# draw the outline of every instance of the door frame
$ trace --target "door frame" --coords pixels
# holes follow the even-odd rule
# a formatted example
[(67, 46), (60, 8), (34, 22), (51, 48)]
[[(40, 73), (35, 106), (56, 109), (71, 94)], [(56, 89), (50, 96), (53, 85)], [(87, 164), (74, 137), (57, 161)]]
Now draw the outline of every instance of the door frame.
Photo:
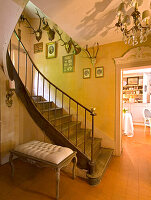
[(118, 58), (114, 58), (115, 66), (115, 81), (116, 79), (115, 88), (115, 131), (115, 155), (120, 156), (122, 151), (122, 134), (121, 127), (122, 119), (121, 121), (122, 111), (122, 97), (121, 93), (122, 87), (121, 80), (122, 82), (122, 70), (125, 69), (143, 67), (151, 67), (151, 47), (147, 46), (141, 46), (143, 47), (138, 47), (130, 49), (121, 57)]

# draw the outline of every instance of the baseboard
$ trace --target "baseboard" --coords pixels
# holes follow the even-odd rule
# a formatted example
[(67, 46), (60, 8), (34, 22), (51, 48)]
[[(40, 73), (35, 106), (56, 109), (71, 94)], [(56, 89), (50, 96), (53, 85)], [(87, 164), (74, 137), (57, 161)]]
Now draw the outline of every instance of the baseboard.
[(3, 165), (9, 162), (9, 156), (10, 154), (9, 153), (7, 154), (3, 157), (1, 159), (1, 165)]

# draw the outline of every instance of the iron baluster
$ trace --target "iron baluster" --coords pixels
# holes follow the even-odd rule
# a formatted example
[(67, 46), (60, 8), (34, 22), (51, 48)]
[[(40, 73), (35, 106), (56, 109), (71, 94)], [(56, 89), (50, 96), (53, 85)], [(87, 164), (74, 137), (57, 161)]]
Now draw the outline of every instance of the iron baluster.
[(84, 137), (84, 152), (85, 154), (85, 150), (86, 138), (86, 108), (85, 110), (85, 124)]
[(91, 147), (91, 157), (90, 168), (90, 172), (92, 175), (95, 171), (95, 167), (94, 156), (94, 116), (96, 115), (95, 112), (95, 108), (92, 108), (91, 110), (91, 114), (90, 114), (92, 117), (92, 132)]
[(32, 74), (31, 87), (31, 95), (32, 97), (33, 89), (33, 63), (32, 66)]
[(38, 95), (39, 83), (39, 73), (38, 71), (37, 83), (37, 104), (38, 102)]
[[(63, 103), (64, 98), (64, 94), (62, 92), (62, 117), (63, 115), (63, 105), (64, 101)], [(61, 124), (61, 133), (62, 131), (62, 122)]]
[(92, 136), (91, 149), (91, 160), (92, 164), (94, 160), (94, 154), (93, 156), (94, 151), (93, 146), (94, 148), (94, 115), (92, 115)]
[(48, 120), (50, 120), (50, 83), (49, 85), (49, 107), (48, 116)]
[[(70, 122), (68, 122), (68, 140), (70, 137)], [(69, 97), (69, 117), (70, 115), (70, 107), (71, 99)]]
[(76, 124), (76, 147), (77, 145), (77, 140), (78, 128), (78, 103), (77, 105), (77, 111)]
[[(55, 126), (56, 124), (56, 109), (57, 97), (57, 88), (55, 88)], [(60, 121), (61, 123), (61, 120)]]
[(20, 56), (20, 41), (18, 39), (18, 76), (19, 74), (19, 68)]
[(27, 84), (27, 53), (26, 56), (26, 65), (25, 78), (25, 88)]
[(44, 81), (45, 81), (43, 77), (43, 113), (44, 111)]

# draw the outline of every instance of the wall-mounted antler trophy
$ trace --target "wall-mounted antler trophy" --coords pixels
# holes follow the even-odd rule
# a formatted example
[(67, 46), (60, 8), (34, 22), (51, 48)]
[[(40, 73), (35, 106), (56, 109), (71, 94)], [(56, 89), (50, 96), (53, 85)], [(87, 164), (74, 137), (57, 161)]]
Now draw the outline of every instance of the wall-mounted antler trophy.
[(59, 40), (57, 41), (61, 41), (64, 43), (60, 45), (63, 46), (65, 46), (65, 49), (67, 53), (70, 53), (72, 45), (71, 39), (72, 40), (70, 37), (69, 41), (67, 41), (65, 42), (62, 37), (63, 32), (61, 33), (60, 34), (59, 30), (54, 27), (54, 28), (56, 32), (59, 36)]
[(73, 41), (71, 41), (74, 48), (73, 54), (74, 53), (76, 55), (78, 55), (81, 51), (81, 47), (79, 47), (79, 45), (72, 40)]
[(26, 17), (23, 16), (25, 15), (21, 15), (20, 20), (22, 21), (26, 21), (28, 24), (28, 28), (31, 28), (33, 32), (33, 33), (35, 36), (37, 41), (39, 42), (42, 37), (41, 23), (42, 19), (39, 14), (37, 10), (37, 13), (36, 13), (38, 16), (40, 20), (39, 26), (37, 30), (36, 30), (32, 27), (30, 23)]
[[(34, 35), (35, 33), (36, 40), (39, 42), (42, 37), (42, 30), (45, 30), (46, 31), (48, 35), (48, 39), (52, 41), (54, 39), (55, 35), (55, 31), (52, 29), (50, 27), (48, 23), (43, 16), (43, 18), (40, 17), (38, 10), (36, 13), (36, 14), (39, 18), (40, 19), (39, 28), (36, 30), (34, 29), (27, 18), (23, 15), (21, 15), (20, 20), (22, 21), (26, 21), (28, 24), (28, 28), (31, 28), (33, 32)], [(41, 27), (42, 25), (43, 23), (43, 27)]]
[(95, 46), (92, 47), (93, 51), (92, 56), (89, 50), (88, 49), (88, 45), (86, 45), (86, 49), (83, 49), (85, 53), (86, 53), (88, 57), (86, 58), (89, 58), (93, 66), (94, 67), (96, 63), (96, 60), (99, 49), (99, 43), (97, 43), (97, 48), (95, 53)]
[(45, 19), (44, 17), (42, 20), (44, 27), (43, 25), (43, 30), (45, 30), (47, 32), (48, 38), (51, 42), (55, 37), (55, 33), (54, 29), (51, 29), (48, 23)]
[(71, 53), (70, 52), (73, 46), (73, 49), (74, 47), (73, 53), (76, 55), (80, 53), (81, 51), (81, 47), (79, 47), (79, 45), (75, 43), (72, 39), (71, 37), (68, 41), (64, 41), (62, 37), (63, 32), (61, 33), (60, 34), (59, 30), (54, 27), (54, 28), (56, 32), (59, 36), (59, 40), (57, 41), (61, 41), (64, 43), (60, 45), (63, 46), (65, 46), (65, 49), (67, 53)]

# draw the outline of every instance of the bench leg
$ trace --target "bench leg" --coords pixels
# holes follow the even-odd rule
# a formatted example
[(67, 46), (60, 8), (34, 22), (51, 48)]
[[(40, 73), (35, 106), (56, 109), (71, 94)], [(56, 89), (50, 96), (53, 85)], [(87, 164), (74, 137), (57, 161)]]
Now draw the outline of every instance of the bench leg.
[(60, 169), (58, 167), (56, 170), (56, 199), (58, 200), (59, 198), (59, 189), (60, 175)]
[(77, 161), (77, 157), (74, 157), (73, 160), (73, 169), (72, 171), (73, 177), (74, 180), (76, 176), (76, 169)]
[(9, 161), (11, 168), (11, 173), (13, 177), (14, 175), (14, 170), (13, 157), (13, 153), (10, 152)]

